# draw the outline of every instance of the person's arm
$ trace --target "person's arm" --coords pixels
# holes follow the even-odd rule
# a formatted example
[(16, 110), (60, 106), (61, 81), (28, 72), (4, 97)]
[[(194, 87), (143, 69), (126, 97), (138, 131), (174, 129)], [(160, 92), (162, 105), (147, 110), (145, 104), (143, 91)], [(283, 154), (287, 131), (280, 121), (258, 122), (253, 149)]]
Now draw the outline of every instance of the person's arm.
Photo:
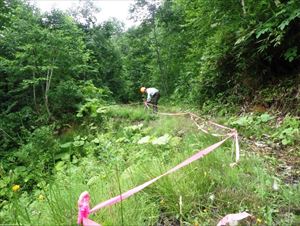
[(151, 92), (147, 93), (147, 102), (149, 103), (151, 101), (151, 97), (150, 93)]

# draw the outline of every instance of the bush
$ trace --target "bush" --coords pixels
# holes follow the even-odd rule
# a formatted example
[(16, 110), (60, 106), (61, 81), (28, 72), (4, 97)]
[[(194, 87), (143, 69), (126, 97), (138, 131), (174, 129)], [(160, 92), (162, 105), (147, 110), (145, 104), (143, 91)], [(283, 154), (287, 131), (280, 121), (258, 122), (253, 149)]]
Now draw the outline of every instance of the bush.
[(51, 91), (49, 96), (50, 100), (50, 105), (52, 109), (52, 113), (56, 119), (59, 119), (70, 120), (74, 114), (78, 109), (79, 104), (83, 101), (84, 97), (83, 93), (81, 91), (79, 86), (72, 80), (68, 81), (62, 81)]

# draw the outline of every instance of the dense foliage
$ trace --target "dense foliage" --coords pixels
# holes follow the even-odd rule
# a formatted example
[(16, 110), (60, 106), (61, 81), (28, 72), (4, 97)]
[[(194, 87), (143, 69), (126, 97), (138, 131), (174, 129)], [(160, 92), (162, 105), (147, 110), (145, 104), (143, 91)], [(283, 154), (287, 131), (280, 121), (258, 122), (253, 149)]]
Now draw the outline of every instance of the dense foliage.
[[(52, 194), (51, 186), (57, 186), (66, 192), (64, 187), (57, 185), (59, 180), (74, 176), (73, 172), (83, 171), (89, 167), (88, 158), (93, 162), (109, 165), (107, 175), (113, 175), (117, 166), (122, 171), (141, 163), (141, 156), (152, 157), (154, 150), (153, 146), (144, 147), (140, 154), (137, 149), (136, 141), (143, 136), (150, 135), (149, 131), (131, 125), (144, 120), (160, 136), (168, 132), (155, 123), (167, 126), (156, 117), (141, 110), (114, 109), (112, 105), (142, 101), (139, 91), (140, 86), (155, 86), (161, 91), (162, 102), (179, 106), (184, 104), (203, 113), (225, 118), (222, 122), (238, 129), (244, 137), (262, 142), (274, 148), (277, 153), (289, 146), (292, 157), (299, 161), (300, 116), (300, 0), (221, 1), (217, 0), (134, 0), (131, 10), (131, 17), (140, 21), (139, 25), (125, 30), (122, 23), (113, 19), (99, 24), (94, 16), (98, 11), (91, 0), (82, 1), (78, 7), (66, 12), (55, 10), (44, 14), (25, 0), (0, 0), (0, 178), (0, 223), (32, 223), (25, 206), (34, 212), (43, 205), (31, 200), (38, 195), (52, 197), (54, 201), (48, 200), (48, 205), (56, 205), (59, 194)], [(282, 193), (268, 196), (266, 191), (274, 178), (268, 177), (269, 170), (263, 169), (261, 174), (257, 172), (262, 165), (262, 161), (250, 155), (255, 160), (253, 164), (245, 160), (245, 167), (232, 172), (232, 177), (249, 174), (260, 177), (255, 183), (264, 183), (257, 190), (250, 186), (249, 191), (255, 200), (248, 205), (241, 203), (238, 207), (231, 205), (224, 207), (227, 211), (236, 211), (264, 204), (256, 213), (270, 225), (280, 218), (280, 214), (291, 215), (283, 217), (282, 224), (293, 222), (293, 210), (286, 211), (279, 208), (294, 208), (297, 188), (286, 186)], [(197, 204), (193, 203), (175, 218), (176, 191), (168, 193), (171, 184), (160, 192), (173, 197), (162, 197), (151, 191), (141, 199), (148, 203), (154, 199), (169, 200), (169, 205), (155, 203), (144, 212), (156, 216), (148, 222), (152, 224), (168, 219), (173, 223), (184, 219), (187, 223), (203, 222), (207, 214), (203, 205), (198, 212), (187, 214), (192, 209), (198, 209)], [(170, 157), (178, 151), (175, 145), (168, 144), (159, 150), (160, 161), (176, 161)], [(87, 187), (83, 183), (103, 175), (105, 171), (102, 167), (97, 175), (80, 175), (76, 178), (81, 186), (76, 192)], [(213, 182), (220, 199), (228, 200), (222, 194), (219, 178), (207, 178), (207, 182)], [(189, 142), (195, 138), (189, 132), (188, 136), (184, 136), (182, 147), (190, 149)], [(78, 197), (70, 194), (68, 210), (73, 212), (73, 202)], [(17, 206), (11, 219), (6, 220), (5, 215)], [(136, 162), (127, 162), (127, 155), (132, 152)], [(204, 189), (202, 195), (196, 198), (200, 202), (210, 191)], [(64, 223), (65, 215), (52, 221), (59, 224)], [(49, 221), (51, 207), (42, 220)], [(14, 193), (21, 188), (23, 193), (21, 198)], [(120, 224), (119, 216), (109, 224)], [(242, 198), (242, 181), (238, 186)], [(217, 220), (209, 216), (208, 224)], [(146, 222), (144, 216), (140, 216), (140, 222)], [(214, 156), (206, 168), (214, 163)], [(200, 189), (201, 183), (192, 185)], [(285, 200), (281, 207), (278, 200)], [(166, 123), (177, 124), (174, 120)], [(175, 140), (181, 136), (174, 134)], [(227, 178), (228, 185), (233, 180)], [(200, 180), (193, 176), (191, 180)], [(217, 207), (211, 203), (211, 209)], [(125, 127), (122, 133), (121, 125)], [(17, 199), (23, 200), (18, 204)]]
[[(128, 73), (134, 74), (138, 71), (146, 72), (146, 79), (144, 73), (140, 73), (140, 82), (149, 85), (155, 84), (160, 87), (164, 95), (195, 102), (202, 105), (206, 100), (219, 99), (223, 101), (239, 103), (252, 102), (256, 93), (263, 88), (280, 84), (283, 79), (290, 78), (296, 82), (295, 86), (290, 87), (289, 94), (294, 100), (299, 90), (296, 84), (299, 84), (299, 50), (300, 2), (295, 0), (283, 1), (247, 1), (244, 6), (236, 1), (194, 1), (176, 0), (174, 1), (163, 1), (162, 5), (158, 7), (150, 1), (141, 1), (133, 8), (133, 12), (137, 12), (141, 8), (149, 11), (148, 17), (143, 22), (140, 27), (128, 31), (124, 36), (129, 39), (138, 32), (143, 38), (133, 44), (126, 41), (126, 54), (130, 59), (129, 63), (124, 63)], [(259, 100), (270, 107), (278, 101), (274, 99), (266, 99)], [(138, 66), (131, 67), (135, 61), (143, 62)], [(290, 107), (299, 114), (295, 104)], [(137, 50), (144, 50), (142, 55), (136, 54)], [(296, 103), (299, 104), (299, 97)], [(228, 95), (233, 97), (228, 99)]]

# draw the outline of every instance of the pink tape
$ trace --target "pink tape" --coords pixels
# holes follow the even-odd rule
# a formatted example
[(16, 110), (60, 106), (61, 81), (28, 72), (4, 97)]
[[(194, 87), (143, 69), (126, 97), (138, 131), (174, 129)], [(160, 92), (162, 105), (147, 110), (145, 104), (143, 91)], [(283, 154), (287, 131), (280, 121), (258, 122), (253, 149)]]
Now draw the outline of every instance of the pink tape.
[[(86, 226), (102, 226), (95, 222), (88, 219), (89, 214), (95, 212), (104, 207), (113, 205), (126, 199), (138, 192), (142, 190), (161, 178), (174, 172), (182, 168), (203, 157), (217, 148), (221, 145), (228, 139), (232, 136), (235, 142), (236, 152), (236, 163), (239, 159), (239, 149), (238, 136), (237, 131), (220, 125), (212, 122), (209, 122), (224, 129), (229, 129), (232, 133), (228, 133), (226, 138), (221, 141), (210, 146), (203, 150), (201, 150), (192, 156), (176, 166), (165, 173), (130, 190), (122, 194), (105, 201), (97, 205), (90, 210), (89, 205), (90, 196), (88, 192), (83, 192), (80, 196), (78, 202), (78, 218), (77, 223)], [(194, 113), (159, 113), (165, 115), (183, 115), (190, 114), (191, 118), (194, 116), (199, 117), (193, 114)], [(225, 218), (230, 219), (233, 217), (239, 217), (244, 216), (242, 212), (242, 214), (237, 214), (237, 216), (231, 214), (224, 217), (219, 223), (225, 222)], [(192, 119), (196, 124), (200, 129), (200, 126)]]
[(242, 212), (242, 213), (233, 214), (229, 214), (222, 218), (221, 221), (218, 222), (217, 226), (235, 225), (237, 225), (235, 221), (239, 221), (246, 218), (250, 216), (253, 216), (251, 215), (246, 212)]
[[(102, 208), (107, 207), (105, 206), (110, 206), (123, 200), (142, 190), (156, 181), (162, 177), (172, 173), (178, 170), (183, 167), (188, 165), (193, 162), (203, 157), (221, 145), (229, 138), (233, 136), (233, 134), (231, 134), (231, 135), (221, 141), (210, 146), (205, 149), (200, 151), (184, 161), (176, 166), (165, 173), (153, 179), (126, 192), (122, 194), (112, 198), (97, 205), (93, 208), (90, 211), (89, 206), (90, 195), (86, 192), (83, 192), (80, 197), (78, 201), (78, 206), (79, 210), (78, 217), (78, 224), (84, 223), (82, 224), (86, 225), (90, 225), (85, 223), (88, 219), (88, 215), (97, 211)], [(96, 226), (97, 225), (100, 225), (98, 224), (94, 222)]]
[(84, 218), (83, 221), (83, 226), (101, 226), (101, 224), (99, 224), (87, 218)]
[(214, 122), (210, 121), (208, 121), (209, 123), (221, 128), (228, 130), (233, 131), (233, 129), (229, 128)]
[[(172, 113), (161, 113), (163, 112), (157, 114), (172, 116), (176, 116), (185, 115), (189, 114), (191, 117), (196, 117), (194, 118), (199, 119), (204, 120), (204, 119), (195, 114), (190, 112), (186, 112)], [(208, 123), (212, 124), (220, 128), (225, 129), (231, 131), (233, 131), (233, 129), (227, 127), (211, 121), (208, 121)]]
[(238, 139), (238, 134), (236, 130), (234, 133), (235, 144), (236, 152), (236, 164), (239, 160), (240, 156), (240, 149)]

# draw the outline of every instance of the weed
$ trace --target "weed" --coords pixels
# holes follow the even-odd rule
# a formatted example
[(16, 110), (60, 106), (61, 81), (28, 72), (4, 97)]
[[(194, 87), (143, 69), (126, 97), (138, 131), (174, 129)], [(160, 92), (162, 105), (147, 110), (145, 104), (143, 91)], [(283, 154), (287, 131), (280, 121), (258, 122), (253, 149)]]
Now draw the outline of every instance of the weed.
[[(59, 146), (61, 152), (55, 155), (56, 167), (56, 173), (51, 182), (41, 184), (30, 194), (21, 189), (16, 200), (11, 198), (9, 203), (5, 204), (0, 215), (0, 219), (5, 223), (13, 223), (43, 225), (55, 225), (59, 224), (74, 225), (76, 221), (77, 209), (76, 203), (81, 192), (88, 190), (91, 196), (91, 207), (100, 202), (116, 196), (165, 172), (193, 154), (198, 150), (215, 143), (218, 139), (197, 131), (195, 126), (186, 118), (160, 117), (148, 115), (141, 109), (127, 109), (114, 107), (106, 112), (110, 125), (103, 130), (93, 129), (89, 134), (82, 131), (75, 131), (72, 139), (60, 139), (65, 142)], [(279, 222), (288, 225), (295, 221), (296, 217), (295, 209), (299, 206), (299, 186), (286, 185), (278, 178), (271, 175), (275, 173), (265, 167), (264, 161), (256, 155), (242, 151), (242, 158), (238, 166), (232, 168), (229, 164), (233, 161), (231, 142), (226, 143), (205, 157), (178, 171), (161, 179), (141, 192), (125, 200), (121, 203), (105, 208), (90, 216), (91, 219), (106, 225), (150, 225), (180, 223), (187, 225), (193, 224), (206, 225), (214, 225), (223, 215), (234, 212), (247, 211), (254, 215), (267, 225), (273, 225)], [(272, 123), (273, 118), (269, 115), (264, 114), (249, 118), (233, 120), (231, 123), (242, 128), (252, 125), (263, 125)], [(13, 208), (16, 214), (4, 219)], [(277, 188), (273, 188), (276, 180)], [(142, 138), (146, 142), (139, 142)]]

